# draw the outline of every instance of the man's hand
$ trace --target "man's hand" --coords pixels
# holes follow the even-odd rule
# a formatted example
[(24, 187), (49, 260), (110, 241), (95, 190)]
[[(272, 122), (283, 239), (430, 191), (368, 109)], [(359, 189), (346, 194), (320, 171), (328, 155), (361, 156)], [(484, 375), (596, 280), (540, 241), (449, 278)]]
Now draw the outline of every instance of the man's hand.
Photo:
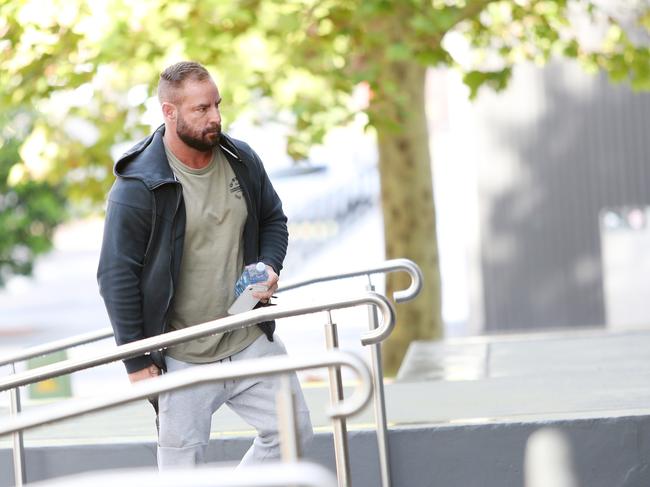
[(264, 285), (268, 288), (266, 292), (259, 292), (253, 293), (253, 297), (260, 299), (263, 303), (267, 303), (269, 300), (278, 289), (278, 280), (279, 278), (271, 266), (266, 265), (266, 269), (269, 277), (267, 281), (263, 283), (259, 283)]
[(148, 378), (156, 377), (160, 375), (160, 369), (156, 365), (152, 364), (148, 367), (132, 373), (128, 373), (128, 377), (131, 383), (135, 383), (141, 380), (150, 379)]

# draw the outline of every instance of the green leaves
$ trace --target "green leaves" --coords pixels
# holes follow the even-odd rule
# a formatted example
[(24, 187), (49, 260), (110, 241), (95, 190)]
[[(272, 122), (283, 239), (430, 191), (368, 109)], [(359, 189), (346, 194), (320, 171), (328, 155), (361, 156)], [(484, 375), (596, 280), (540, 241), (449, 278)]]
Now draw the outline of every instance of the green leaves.
[(401, 42), (397, 42), (387, 46), (386, 54), (389, 61), (392, 62), (401, 61), (405, 61), (411, 58), (413, 54), (411, 48), (406, 44)]
[[(0, 182), (7, 182), (12, 174), (20, 186), (5, 187), (0, 197), (13, 191), (11, 198), (30, 198), (39, 209), (46, 205), (60, 209), (62, 190), (70, 201), (98, 209), (112, 180), (112, 152), (117, 144), (141, 138), (158, 119), (154, 92), (160, 70), (179, 59), (195, 59), (213, 71), (223, 97), (224, 125), (245, 113), (260, 121), (280, 119), (289, 124), (288, 154), (302, 161), (314, 144), (320, 143), (331, 128), (348, 123), (359, 111), (367, 114), (372, 126), (399, 130), (399, 114), (409, 108), (401, 89), (408, 66), (449, 66), (460, 70), (473, 98), (483, 85), (498, 91), (506, 86), (514, 65), (524, 61), (543, 62), (556, 55), (579, 59), (590, 70), (605, 70), (613, 80), (630, 82), (635, 89), (650, 89), (650, 57), (647, 46), (633, 44), (622, 27), (593, 1), (573, 2), (574, 10), (584, 4), (583, 12), (568, 14), (568, 0), (205, 0), (198, 2), (170, 0), (87, 2), (83, 0), (0, 0), (0, 105), (17, 113), (29, 113), (29, 129), (20, 138), (5, 136), (0, 152), (12, 154)], [(597, 20), (609, 26), (608, 34), (596, 47), (584, 44), (579, 35), (576, 14), (583, 23)], [(647, 34), (650, 30), (650, 6), (639, 9), (637, 27)], [(23, 236), (11, 245), (23, 245), (30, 234), (20, 222), (3, 227)], [(63, 213), (45, 217), (33, 213), (47, 230)], [(5, 117), (0, 123), (0, 133), (16, 130), (14, 120)], [(133, 97), (133, 86), (143, 86), (150, 97)], [(36, 153), (44, 171), (34, 171), (35, 158), (21, 159)], [(370, 87), (366, 96), (354, 95), (358, 87)], [(33, 240), (30, 248), (45, 248)], [(45, 204), (48, 190), (55, 196)], [(8, 251), (1, 258), (11, 260)]]
[(24, 169), (18, 154), (22, 138), (31, 130), (31, 116), (27, 110), (13, 110), (4, 114), (0, 121), (2, 125), (0, 132), (0, 229), (0, 287), (5, 283), (7, 278), (13, 274), (29, 274), (38, 255), (51, 249), (51, 240), (54, 229), (63, 221), (65, 214), (62, 187), (43, 181), (37, 181), (21, 178)]
[(497, 91), (503, 90), (506, 86), (512, 74), (512, 67), (508, 67), (497, 71), (470, 71), (463, 76), (463, 82), (470, 88), (470, 98), (473, 99), (477, 96), (479, 89), (483, 86), (487, 86)]

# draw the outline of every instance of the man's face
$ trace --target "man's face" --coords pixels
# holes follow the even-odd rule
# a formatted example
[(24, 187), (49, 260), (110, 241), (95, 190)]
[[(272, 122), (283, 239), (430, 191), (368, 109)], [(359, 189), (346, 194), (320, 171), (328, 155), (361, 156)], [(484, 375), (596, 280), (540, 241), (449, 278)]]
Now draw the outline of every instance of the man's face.
[(179, 90), (179, 101), (177, 105), (176, 133), (183, 142), (194, 149), (204, 152), (210, 151), (218, 144), (221, 133), (221, 118), (219, 108), (221, 98), (214, 82), (210, 79), (202, 81), (186, 81)]

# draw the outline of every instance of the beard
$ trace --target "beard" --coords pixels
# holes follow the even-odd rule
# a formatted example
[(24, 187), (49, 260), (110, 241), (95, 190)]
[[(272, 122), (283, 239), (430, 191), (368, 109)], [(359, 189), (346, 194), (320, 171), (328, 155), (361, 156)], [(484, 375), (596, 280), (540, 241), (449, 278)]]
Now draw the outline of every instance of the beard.
[(218, 145), (221, 134), (221, 128), (220, 124), (212, 125), (202, 131), (194, 129), (178, 114), (176, 130), (177, 135), (185, 144), (194, 149), (203, 152), (208, 152)]

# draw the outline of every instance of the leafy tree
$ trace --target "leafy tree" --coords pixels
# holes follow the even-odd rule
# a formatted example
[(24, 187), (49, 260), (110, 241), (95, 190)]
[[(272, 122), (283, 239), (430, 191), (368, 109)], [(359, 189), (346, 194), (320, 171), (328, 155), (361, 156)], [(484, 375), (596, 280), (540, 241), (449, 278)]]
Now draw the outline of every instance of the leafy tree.
[[(48, 175), (55, 181), (65, 181), (68, 193), (80, 200), (99, 201), (112, 180), (110, 150), (115, 143), (142, 136), (147, 128), (140, 122), (147, 95), (152, 95), (159, 70), (171, 61), (187, 58), (202, 62), (215, 72), (226, 102), (228, 118), (257, 108), (270, 98), (277, 109), (271, 113), (292, 113), (288, 152), (297, 160), (304, 158), (310, 146), (321, 141), (329, 129), (362, 115), (377, 137), (387, 257), (410, 257), (423, 268), (425, 280), (422, 296), (412, 303), (399, 306), (399, 325), (385, 350), (388, 369), (394, 371), (410, 341), (441, 336), (440, 285), (431, 169), (423, 87), (428, 66), (446, 66), (461, 70), (473, 97), (483, 85), (498, 90), (506, 86), (514, 65), (527, 61), (544, 62), (555, 56), (575, 58), (591, 71), (606, 70), (613, 80), (628, 80), (637, 90), (650, 88), (650, 55), (646, 44), (632, 41), (628, 33), (638, 30), (643, 40), (650, 29), (650, 8), (644, 1), (628, 2), (626, 11), (609, 11), (605, 2), (584, 0), (207, 0), (192, 3), (180, 0), (109, 1), (104, 4), (71, 0), (21, 2), (0, 0), (0, 106), (32, 106), (41, 114), (23, 145), (48, 161)], [(575, 25), (589, 23), (603, 33), (598, 43), (583, 39)], [(453, 44), (464, 40), (472, 55), (471, 61), (457, 61), (453, 55)], [(403, 275), (388, 280), (388, 291), (406, 285)], [(74, 126), (92, 127), (93, 138), (80, 137)], [(365, 91), (368, 96), (362, 105), (353, 94)]]
[(36, 256), (50, 250), (53, 231), (64, 219), (64, 199), (62, 189), (57, 185), (25, 177), (17, 163), (20, 159), (19, 151), (22, 139), (30, 130), (31, 117), (26, 111), (15, 111), (1, 117), (0, 144), (0, 230), (0, 287), (4, 284), (8, 277), (15, 274), (27, 275), (31, 273)]

